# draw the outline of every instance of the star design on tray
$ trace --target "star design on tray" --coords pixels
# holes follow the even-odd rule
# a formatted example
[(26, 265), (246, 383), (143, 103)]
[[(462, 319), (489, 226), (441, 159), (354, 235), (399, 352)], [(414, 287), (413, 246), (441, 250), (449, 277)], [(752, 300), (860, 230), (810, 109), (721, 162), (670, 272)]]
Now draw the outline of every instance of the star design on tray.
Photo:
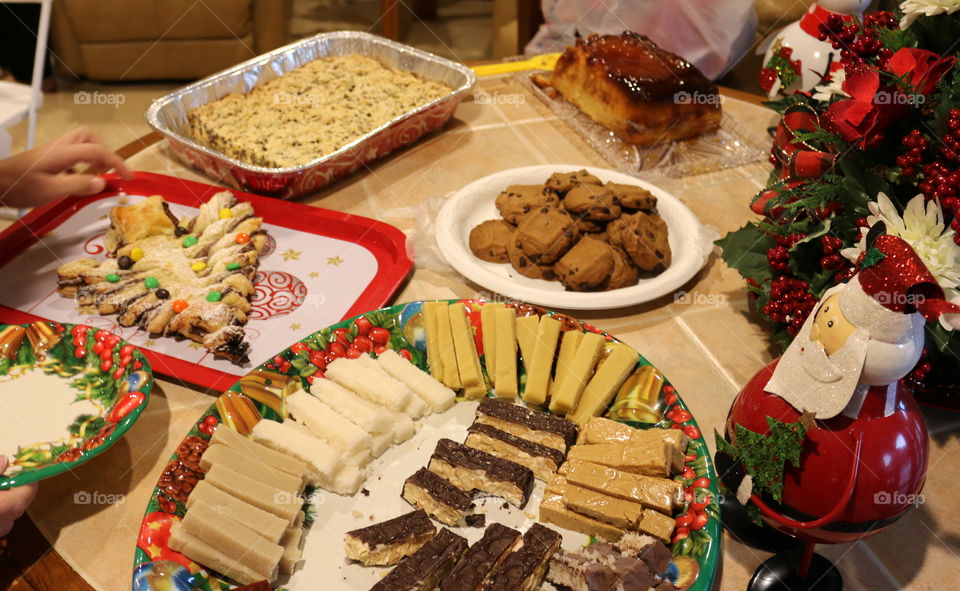
[(292, 323), (289, 328), (293, 331), (297, 331), (301, 329), (301, 325), (298, 323)]
[(300, 251), (296, 251), (292, 249), (288, 249), (282, 253), (281, 252), (281, 256), (285, 261), (296, 260), (300, 260), (301, 253)]
[(319, 276), (319, 274), (317, 271), (313, 271), (308, 274), (310, 278), (315, 278)]
[(332, 257), (328, 257), (327, 260), (327, 265), (338, 266), (344, 262), (342, 258), (338, 256), (334, 256)]
[(192, 342), (188, 344), (189, 348), (197, 350), (201, 350), (201, 348), (202, 348), (200, 344), (196, 342)]
[(156, 344), (155, 340), (149, 339), (151, 340), (146, 340), (144, 343), (145, 346), (152, 347), (156, 345)]

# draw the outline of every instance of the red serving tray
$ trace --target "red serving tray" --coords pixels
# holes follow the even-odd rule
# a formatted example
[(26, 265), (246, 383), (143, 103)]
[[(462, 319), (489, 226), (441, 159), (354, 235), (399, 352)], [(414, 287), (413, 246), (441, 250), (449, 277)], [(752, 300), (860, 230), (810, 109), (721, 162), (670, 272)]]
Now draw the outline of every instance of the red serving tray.
[[(239, 200), (252, 203), (257, 215), (267, 223), (298, 231), (356, 243), (369, 251), (376, 259), (378, 268), (375, 276), (341, 318), (348, 318), (366, 311), (383, 307), (403, 284), (413, 265), (406, 249), (406, 237), (399, 229), (377, 220), (288, 201), (284, 201), (229, 189)], [(122, 179), (114, 174), (104, 175), (108, 182), (105, 190), (97, 195), (86, 197), (66, 197), (36, 209), (0, 233), (0, 267), (7, 265), (46, 234), (62, 224), (84, 207), (99, 200), (123, 194), (142, 195), (160, 194), (169, 202), (196, 208), (224, 188), (160, 174), (137, 171), (131, 180)], [(239, 367), (236, 375), (154, 351), (147, 347), (140, 347), (155, 372), (213, 390), (223, 390), (233, 384), (245, 371)], [(18, 324), (47, 319), (0, 304), (0, 322)]]

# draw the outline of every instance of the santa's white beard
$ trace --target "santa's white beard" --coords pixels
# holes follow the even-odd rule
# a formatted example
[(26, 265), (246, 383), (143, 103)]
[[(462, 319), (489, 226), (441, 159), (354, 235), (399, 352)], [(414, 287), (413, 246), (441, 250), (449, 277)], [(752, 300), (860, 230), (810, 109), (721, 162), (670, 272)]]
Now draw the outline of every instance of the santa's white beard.
[(835, 416), (844, 410), (858, 386), (870, 339), (864, 330), (857, 329), (848, 338), (844, 346), (832, 355), (827, 355), (819, 342), (810, 340), (810, 326), (807, 322), (781, 358), (773, 375), (766, 386), (766, 390), (783, 398), (798, 410), (812, 412), (818, 420)]

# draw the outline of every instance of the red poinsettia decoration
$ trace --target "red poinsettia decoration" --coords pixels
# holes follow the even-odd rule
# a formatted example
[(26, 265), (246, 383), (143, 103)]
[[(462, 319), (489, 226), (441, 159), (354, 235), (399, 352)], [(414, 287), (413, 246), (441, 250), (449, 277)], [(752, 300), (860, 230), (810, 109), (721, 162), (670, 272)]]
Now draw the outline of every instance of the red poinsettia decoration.
[[(932, 91), (940, 80), (954, 65), (955, 57), (942, 57), (938, 54), (927, 50), (912, 48), (902, 48), (891, 56), (882, 72), (873, 66), (862, 64), (847, 67), (845, 79), (842, 88), (851, 98), (832, 103), (823, 116), (824, 125), (827, 130), (840, 136), (848, 143), (858, 143), (864, 149), (874, 146), (883, 139), (883, 130), (902, 115), (907, 108), (923, 106), (925, 95)], [(903, 81), (908, 88), (901, 88), (896, 85), (882, 84), (882, 76), (892, 75)]]
[(936, 53), (928, 50), (913, 48), (903, 48), (894, 53), (886, 64), (887, 70), (910, 85), (913, 92), (924, 94), (930, 93), (945, 74), (953, 67), (955, 60), (954, 56), (942, 57)]

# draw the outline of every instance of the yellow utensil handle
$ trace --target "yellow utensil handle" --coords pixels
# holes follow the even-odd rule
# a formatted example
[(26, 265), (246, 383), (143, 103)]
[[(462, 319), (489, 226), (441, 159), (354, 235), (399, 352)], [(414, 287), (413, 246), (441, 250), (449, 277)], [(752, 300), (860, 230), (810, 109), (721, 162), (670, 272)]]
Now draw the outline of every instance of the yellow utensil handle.
[(510, 62), (494, 64), (475, 66), (472, 68), (477, 76), (488, 76), (508, 73), (532, 69), (538, 67), (530, 60), (518, 62)]

